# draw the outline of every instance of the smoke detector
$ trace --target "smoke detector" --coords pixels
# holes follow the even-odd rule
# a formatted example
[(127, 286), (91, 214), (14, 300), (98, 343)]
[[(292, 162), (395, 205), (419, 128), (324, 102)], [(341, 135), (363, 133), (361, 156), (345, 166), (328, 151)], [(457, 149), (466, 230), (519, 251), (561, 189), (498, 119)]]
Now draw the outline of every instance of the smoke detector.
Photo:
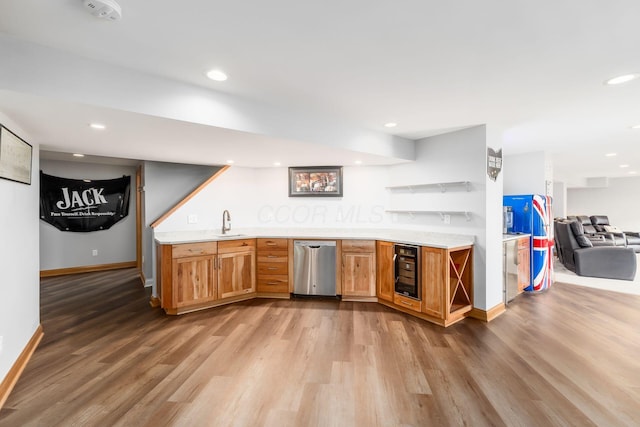
[(114, 0), (83, 0), (84, 5), (90, 12), (93, 16), (113, 21), (116, 21), (120, 19), (122, 15), (120, 5)]

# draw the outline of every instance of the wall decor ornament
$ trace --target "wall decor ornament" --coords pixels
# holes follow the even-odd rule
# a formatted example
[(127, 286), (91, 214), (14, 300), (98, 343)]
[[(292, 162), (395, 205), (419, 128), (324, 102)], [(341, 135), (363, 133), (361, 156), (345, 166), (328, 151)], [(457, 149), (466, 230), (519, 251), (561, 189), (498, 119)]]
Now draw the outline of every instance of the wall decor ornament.
[(496, 181), (497, 177), (500, 172), (502, 168), (502, 149), (496, 151), (488, 146), (487, 151), (487, 174), (491, 180)]
[(343, 189), (342, 166), (312, 166), (308, 167), (289, 167), (289, 197), (343, 197)]

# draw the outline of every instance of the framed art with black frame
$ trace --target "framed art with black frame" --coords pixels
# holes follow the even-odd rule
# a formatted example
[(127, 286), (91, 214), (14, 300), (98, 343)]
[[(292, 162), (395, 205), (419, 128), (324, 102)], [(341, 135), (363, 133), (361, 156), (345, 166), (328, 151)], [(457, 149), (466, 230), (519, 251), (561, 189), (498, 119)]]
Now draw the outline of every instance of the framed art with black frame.
[(32, 160), (32, 146), (5, 127), (0, 124), (0, 177), (5, 179), (31, 185)]
[(289, 167), (289, 197), (343, 197), (343, 183), (342, 166), (319, 166), (313, 167)]

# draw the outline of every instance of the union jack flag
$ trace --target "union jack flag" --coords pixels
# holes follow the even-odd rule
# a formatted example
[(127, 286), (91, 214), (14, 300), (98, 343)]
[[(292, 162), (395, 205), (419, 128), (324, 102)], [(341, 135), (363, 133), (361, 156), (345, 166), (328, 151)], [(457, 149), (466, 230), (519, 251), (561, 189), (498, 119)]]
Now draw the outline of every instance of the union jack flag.
[(540, 291), (548, 289), (552, 283), (553, 259), (553, 252), (554, 240), (551, 234), (552, 228), (550, 222), (552, 217), (551, 208), (551, 196), (533, 195), (533, 207), (532, 218), (533, 222), (532, 239), (532, 283), (524, 290), (531, 291)]

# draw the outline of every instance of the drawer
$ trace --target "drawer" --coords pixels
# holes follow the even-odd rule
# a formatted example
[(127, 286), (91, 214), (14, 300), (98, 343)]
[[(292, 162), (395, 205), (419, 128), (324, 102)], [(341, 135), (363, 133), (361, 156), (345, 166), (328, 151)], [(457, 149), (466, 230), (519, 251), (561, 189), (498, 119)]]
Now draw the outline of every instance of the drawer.
[(393, 302), (399, 306), (418, 312), (421, 312), (421, 301), (416, 300), (394, 293), (394, 298)]
[(375, 253), (375, 240), (342, 240), (342, 252), (358, 252)]
[(258, 262), (273, 263), (287, 263), (288, 259), (288, 252), (284, 251), (258, 251), (257, 258)]
[(243, 251), (249, 249), (255, 249), (256, 244), (255, 241), (257, 239), (237, 239), (235, 240), (227, 240), (218, 242), (218, 253), (225, 253)]
[(258, 250), (288, 250), (288, 239), (284, 238), (276, 238), (272, 239), (264, 238), (258, 238), (257, 241), (257, 246)]
[(199, 243), (187, 243), (175, 245), (172, 245), (172, 258), (178, 258), (194, 256), (208, 255), (212, 255), (217, 253), (217, 242), (201, 242)]
[(261, 262), (259, 261), (257, 265), (257, 272), (260, 276), (261, 274), (268, 275), (288, 275), (288, 263), (284, 262)]
[(267, 275), (263, 276), (258, 276), (257, 283), (257, 292), (270, 292), (285, 293), (289, 293), (289, 287), (288, 276), (276, 275), (271, 276)]

